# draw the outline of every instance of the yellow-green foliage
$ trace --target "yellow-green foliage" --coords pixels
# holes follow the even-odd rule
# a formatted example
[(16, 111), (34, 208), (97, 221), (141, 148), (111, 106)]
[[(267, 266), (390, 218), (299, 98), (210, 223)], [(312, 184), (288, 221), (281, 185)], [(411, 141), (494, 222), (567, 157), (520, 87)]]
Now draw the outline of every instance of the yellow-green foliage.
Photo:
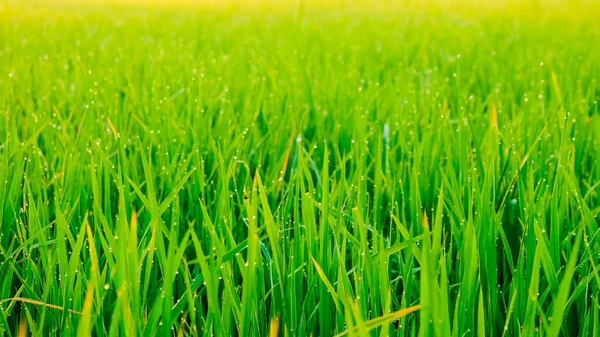
[(333, 336), (598, 336), (600, 332), (600, 221), (600, 87), (600, 10), (593, 1), (261, 1), (93, 2), (41, 1), (1, 3), (0, 11), (0, 336)]

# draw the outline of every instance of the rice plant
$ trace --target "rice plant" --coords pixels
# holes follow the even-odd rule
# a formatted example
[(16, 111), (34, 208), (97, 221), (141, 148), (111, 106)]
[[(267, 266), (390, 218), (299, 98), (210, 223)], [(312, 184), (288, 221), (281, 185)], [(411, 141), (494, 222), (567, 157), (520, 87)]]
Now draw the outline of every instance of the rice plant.
[(2, 1), (0, 9), (0, 336), (600, 336), (600, 86), (600, 6), (592, 1), (390, 1), (290, 1), (109, 3), (56, 0), (27, 2)]

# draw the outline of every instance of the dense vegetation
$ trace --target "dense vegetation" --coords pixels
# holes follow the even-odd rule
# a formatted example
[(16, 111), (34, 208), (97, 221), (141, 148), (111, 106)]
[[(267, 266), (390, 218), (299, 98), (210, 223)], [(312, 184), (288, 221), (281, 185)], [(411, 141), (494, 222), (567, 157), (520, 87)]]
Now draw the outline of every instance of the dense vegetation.
[(329, 336), (339, 334), (367, 336), (600, 336), (600, 116), (599, 111), (600, 11), (593, 4), (574, 2), (480, 5), (381, 2), (275, 2), (244, 4), (113, 5), (61, 3), (4, 3), (0, 13), (0, 336), (94, 335), (99, 336)]

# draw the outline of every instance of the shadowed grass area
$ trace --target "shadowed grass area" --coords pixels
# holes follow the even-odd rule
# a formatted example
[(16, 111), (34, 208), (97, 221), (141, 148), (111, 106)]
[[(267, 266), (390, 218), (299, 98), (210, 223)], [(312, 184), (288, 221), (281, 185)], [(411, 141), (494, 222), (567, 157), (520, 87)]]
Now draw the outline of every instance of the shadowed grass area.
[(162, 2), (109, 4), (56, 1), (31, 3), (7, 2), (0, 9), (0, 336), (397, 336), (599, 336), (600, 280), (600, 118), (599, 109), (600, 11), (594, 2), (387, 2), (183, 2), (170, 6)]

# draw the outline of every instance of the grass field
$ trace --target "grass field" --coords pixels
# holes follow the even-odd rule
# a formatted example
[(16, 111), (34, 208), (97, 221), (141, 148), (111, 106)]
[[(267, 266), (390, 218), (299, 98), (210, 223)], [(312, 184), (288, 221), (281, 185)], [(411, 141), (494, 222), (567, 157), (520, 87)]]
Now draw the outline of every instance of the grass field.
[(0, 10), (0, 336), (564, 336), (600, 336), (600, 86), (600, 5), (583, 1), (474, 2), (308, 1), (200, 2), (103, 4), (56, 0), (52, 2), (2, 2)]

